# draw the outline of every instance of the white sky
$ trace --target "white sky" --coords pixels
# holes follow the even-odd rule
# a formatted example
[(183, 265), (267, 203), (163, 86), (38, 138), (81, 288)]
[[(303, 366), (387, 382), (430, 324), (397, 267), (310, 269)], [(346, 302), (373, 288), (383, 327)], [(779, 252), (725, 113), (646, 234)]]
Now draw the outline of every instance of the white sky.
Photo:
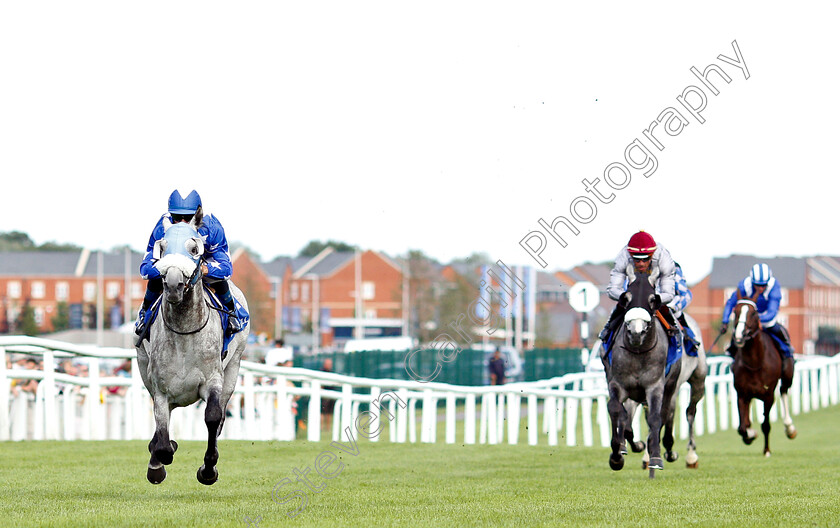
[[(700, 84), (688, 68), (719, 64), (733, 79), (729, 85), (711, 75), (721, 94), (709, 97), (702, 125), (694, 120), (676, 137), (662, 136), (657, 171), (648, 179), (634, 169), (630, 183), (586, 225), (564, 250), (552, 239), (542, 255), (550, 272), (588, 261), (611, 260), (635, 230), (645, 228), (680, 261), (691, 283), (709, 273), (713, 257), (741, 253), (767, 255), (840, 254), (836, 236), (838, 87), (836, 10), (724, 2), (678, 7), (668, 2), (642, 8), (598, 2), (570, 8), (558, 2), (317, 2), (30, 2), (0, 4), (0, 231), (24, 230), (38, 243), (56, 241), (106, 249), (127, 243), (141, 251), (173, 188), (199, 190), (206, 208), (222, 220), (230, 240), (242, 242), (266, 258), (296, 254), (310, 239), (334, 239), (393, 254), (417, 248), (444, 262), (481, 250), (510, 265), (534, 263), (518, 243), (540, 220), (569, 215), (570, 202), (585, 193), (581, 179), (603, 178), (603, 173), (666, 107), (675, 106), (684, 87)], [(732, 41), (737, 40), (751, 77), (716, 59), (719, 54), (735, 58)]]

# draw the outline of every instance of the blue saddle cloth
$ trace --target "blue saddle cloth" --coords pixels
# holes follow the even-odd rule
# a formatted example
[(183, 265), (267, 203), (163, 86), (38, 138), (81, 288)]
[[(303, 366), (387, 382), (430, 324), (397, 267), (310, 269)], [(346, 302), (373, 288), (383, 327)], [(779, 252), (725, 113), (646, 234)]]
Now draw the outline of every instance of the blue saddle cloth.
[(793, 349), (773, 333), (765, 329), (764, 333), (771, 337), (784, 358), (791, 358), (793, 353)]
[[(678, 336), (669, 337), (669, 345), (666, 359), (665, 376), (669, 373), (671, 368), (676, 361), (680, 359), (683, 351), (683, 347), (678, 345)], [(602, 345), (607, 351), (607, 360), (611, 366), (611, 355), (615, 332), (612, 332)], [(696, 356), (697, 352), (695, 347), (694, 354), (690, 354)]]
[[(211, 306), (219, 312), (221, 319), (221, 326), (224, 331), (227, 327), (230, 314), (215, 294), (204, 285), (204, 290), (210, 302)], [(161, 304), (162, 296), (161, 294), (145, 314), (145, 320), (146, 328), (150, 328), (157, 316)], [(249, 315), (246, 309), (240, 303), (235, 301), (236, 311), (236, 315), (242, 323), (241, 326), (244, 329), (249, 322)], [(240, 332), (229, 333), (225, 331), (223, 340), (222, 351), (222, 357), (224, 358), (228, 350), (229, 345), (235, 335)]]

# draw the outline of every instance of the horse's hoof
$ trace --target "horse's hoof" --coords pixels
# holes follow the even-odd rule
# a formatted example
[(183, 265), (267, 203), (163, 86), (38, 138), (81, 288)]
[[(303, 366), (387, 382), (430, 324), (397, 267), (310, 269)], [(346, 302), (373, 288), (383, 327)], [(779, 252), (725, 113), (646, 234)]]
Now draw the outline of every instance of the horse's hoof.
[(156, 469), (149, 467), (147, 471), (147, 478), (150, 483), (155, 484), (160, 484), (166, 477), (166, 472), (165, 467), (161, 466)]
[(610, 455), (609, 462), (610, 468), (615, 471), (623, 469), (624, 465), (624, 460), (623, 456), (618, 456)]
[(692, 469), (697, 469), (700, 462), (696, 461), (692, 463), (686, 462), (686, 467)]
[(648, 464), (649, 466), (648, 460), (642, 460), (641, 467), (643, 470), (648, 469)]
[(751, 437), (747, 435), (742, 435), (742, 437), (744, 444), (749, 445), (753, 443), (756, 437)]
[(655, 477), (655, 469), (651, 467), (650, 471), (649, 472), (649, 479), (654, 479)]
[(792, 426), (788, 429), (786, 429), (786, 435), (789, 439), (793, 439), (797, 437), (797, 433), (796, 429)]
[(173, 450), (173, 454), (177, 451), (178, 447), (178, 443), (176, 441), (172, 440), (170, 440), (170, 444)]
[(205, 470), (205, 466), (203, 465), (197, 470), (197, 480), (201, 483), (208, 486), (214, 484), (218, 479), (218, 471), (214, 466), (212, 469), (213, 473), (211, 478), (206, 478), (202, 475)]
[(644, 451), (645, 447), (645, 443), (641, 441), (637, 441), (639, 442), (631, 442), (631, 448), (634, 453), (638, 453)]
[(764, 454), (765, 458), (770, 458), (771, 456), (771, 452), (769, 451), (765, 451)]
[(677, 452), (666, 452), (665, 457), (665, 459), (669, 462), (674, 462), (678, 460), (679, 456)]
[(648, 467), (652, 470), (658, 469), (660, 470), (664, 469), (664, 464), (662, 458), (656, 457), (651, 457), (650, 462)]

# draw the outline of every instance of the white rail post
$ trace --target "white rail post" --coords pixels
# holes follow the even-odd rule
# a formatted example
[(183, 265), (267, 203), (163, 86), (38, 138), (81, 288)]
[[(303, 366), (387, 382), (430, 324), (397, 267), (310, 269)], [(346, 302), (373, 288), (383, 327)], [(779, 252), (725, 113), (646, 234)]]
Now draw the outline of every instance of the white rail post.
[(582, 431), (584, 446), (593, 446), (593, 429), (592, 424), (593, 420), (592, 413), (592, 399), (588, 396), (580, 401), (581, 409)]
[[(369, 424), (375, 424), (374, 426), (376, 431), (380, 431), (384, 428), (384, 424), (381, 419), (381, 410), (378, 403), (381, 393), (380, 387), (375, 386), (370, 388), (371, 402), (369, 406), (369, 410), (371, 418)], [(378, 442), (381, 433), (379, 434), (372, 434), (370, 440), (372, 442)], [(389, 420), (389, 426), (388, 424), (389, 432), (393, 430), (392, 420)], [(377, 401), (376, 405), (372, 404)], [(389, 415), (390, 419), (393, 415)]]
[(546, 424), (548, 436), (548, 446), (556, 446), (558, 442), (557, 405), (557, 399), (554, 397), (546, 397), (544, 401), (544, 420)]
[(321, 410), (321, 394), (320, 381), (314, 378), (310, 383), (310, 387), (311, 393), (309, 401), (307, 427), (307, 439), (311, 442), (316, 442), (320, 441)]
[(474, 393), (470, 393), (466, 395), (465, 408), (465, 421), (464, 440), (465, 444), (476, 444), (476, 397)]
[(0, 346), (0, 441), (10, 440), (10, 382), (7, 376), (6, 359), (5, 349)]
[(256, 416), (254, 381), (254, 374), (249, 371), (245, 371), (243, 377), (244, 414), (244, 424), (245, 434), (243, 439), (252, 440), (257, 439)]
[(75, 390), (76, 386), (72, 385), (67, 385), (63, 392), (63, 401), (62, 405), (63, 409), (63, 440), (76, 440), (76, 394)]
[(508, 441), (509, 445), (516, 445), (518, 442), (520, 425), (521, 403), (521, 398), (518, 394), (510, 393), (507, 396), (508, 405), (507, 406), (508, 413), (507, 417), (508, 421)]
[(88, 402), (90, 406), (90, 412), (89, 416), (91, 431), (91, 439), (96, 440), (105, 440), (106, 429), (105, 426), (104, 406), (102, 400), (102, 390), (100, 382), (100, 361), (98, 357), (89, 357), (89, 391)]
[(454, 392), (446, 392), (446, 428), (445, 435), (446, 433), (445, 442), (448, 444), (454, 444), (456, 441), (456, 400)]
[(819, 375), (819, 370), (816, 365), (812, 365), (810, 370), (810, 374), (811, 404), (811, 408), (815, 410), (819, 409), (820, 405)]
[(566, 418), (566, 446), (573, 446), (577, 445), (576, 435), (579, 404), (580, 403), (578, 398), (569, 397), (565, 398)]
[(416, 429), (417, 423), (416, 412), (417, 398), (413, 396), (409, 398), (408, 405), (408, 439), (410, 443), (416, 443), (417, 441)]
[(498, 418), (496, 407), (497, 397), (495, 393), (485, 393), (482, 403), (482, 407), (483, 409), (486, 403), (487, 409), (487, 436), (488, 444), (494, 445), (498, 443), (497, 416)]
[(421, 426), (421, 442), (426, 443), (434, 443), (433, 433), (436, 420), (436, 402), (432, 395), (432, 391), (429, 389), (424, 389), (422, 403)]
[(351, 432), (355, 429), (353, 422), (353, 386), (348, 383), (342, 383), (342, 399), (341, 426), (338, 437), (340, 441), (344, 441), (349, 440), (344, 436), (344, 431), (348, 428), (350, 428)]
[(602, 395), (597, 397), (598, 407), (598, 418), (600, 438), (602, 447), (609, 447), (611, 440), (611, 429), (609, 415), (607, 408), (607, 397)]
[[(398, 405), (396, 406), (397, 420), (397, 443), (405, 443), (407, 439), (406, 436), (409, 416), (408, 415), (408, 408)], [(408, 390), (405, 388), (400, 388), (397, 393), (400, 400), (407, 403), (408, 397)]]
[(58, 418), (56, 406), (56, 396), (57, 392), (55, 384), (55, 369), (54, 352), (51, 350), (46, 350), (43, 355), (43, 367), (44, 377), (41, 382), (44, 386), (44, 398), (45, 440), (58, 440)]
[(537, 396), (532, 394), (527, 395), (528, 431), (528, 439), (529, 445), (538, 445), (538, 440), (539, 427), (538, 422), (538, 403)]

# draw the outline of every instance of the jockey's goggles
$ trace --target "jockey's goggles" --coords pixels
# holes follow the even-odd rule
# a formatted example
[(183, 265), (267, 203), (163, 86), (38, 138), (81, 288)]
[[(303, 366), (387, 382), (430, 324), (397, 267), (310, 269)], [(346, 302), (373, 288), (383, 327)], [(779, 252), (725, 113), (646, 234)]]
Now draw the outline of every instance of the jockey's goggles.
[(632, 258), (637, 261), (643, 261), (641, 262), (647, 261), (651, 259), (651, 255), (641, 254), (637, 254), (635, 255), (631, 255)]
[(174, 223), (182, 222), (188, 222), (193, 218), (194, 214), (181, 214), (171, 213), (171, 217)]

